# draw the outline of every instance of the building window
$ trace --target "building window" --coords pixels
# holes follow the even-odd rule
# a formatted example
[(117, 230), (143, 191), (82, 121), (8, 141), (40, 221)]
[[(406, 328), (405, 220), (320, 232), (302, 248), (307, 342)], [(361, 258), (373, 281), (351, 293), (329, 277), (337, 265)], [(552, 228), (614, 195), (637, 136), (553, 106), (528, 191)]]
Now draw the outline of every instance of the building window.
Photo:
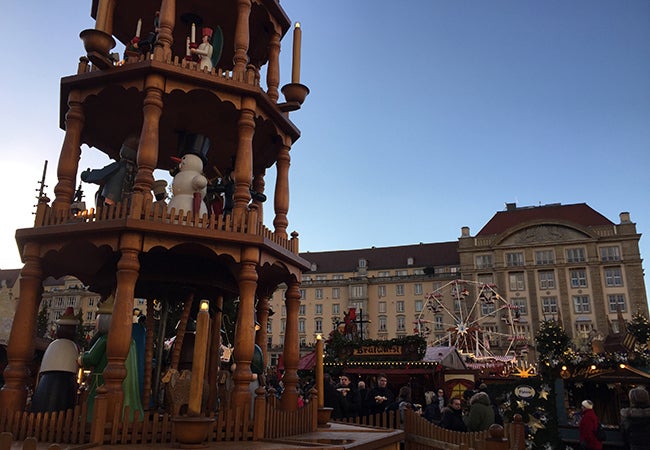
[(512, 272), (508, 274), (509, 278), (509, 287), (510, 291), (521, 291), (525, 290), (525, 278), (523, 272)]
[(323, 292), (322, 288), (317, 288), (315, 291), (315, 298), (318, 299), (322, 299), (323, 297)]
[(407, 264), (408, 266), (412, 266), (414, 264), (414, 260), (413, 257), (408, 257), (407, 260)]
[(620, 250), (618, 246), (608, 246), (606, 247), (600, 247), (600, 253), (601, 261), (605, 262), (610, 261), (620, 261), (621, 259), (620, 254)]
[(361, 268), (366, 268), (367, 266), (367, 261), (364, 259), (362, 258), (358, 260), (358, 267)]
[(281, 319), (281, 332), (284, 333), (286, 329), (286, 319), (282, 318), (284, 319)]
[(322, 315), (323, 311), (322, 304), (316, 304), (315, 307), (315, 314), (318, 315)]
[(443, 322), (443, 316), (441, 315), (436, 315), (434, 318), (434, 322), (435, 330), (443, 330), (444, 325)]
[(334, 274), (332, 277), (333, 280), (343, 280), (344, 278), (342, 274)]
[(415, 312), (419, 313), (420, 312), (422, 311), (423, 307), (423, 301), (421, 300), (415, 300), (414, 307), (415, 305)]
[(86, 320), (89, 321), (93, 320), (93, 312), (87, 312), (86, 316)]
[(282, 305), (281, 312), (281, 314), (283, 317), (286, 316), (286, 305)]
[(582, 322), (576, 324), (576, 329), (578, 333), (584, 337), (588, 337), (591, 332), (593, 329), (593, 324), (590, 322)]
[(619, 307), (621, 312), (626, 312), (626, 307), (625, 296), (622, 294), (613, 294), (608, 295), (609, 309), (609, 313), (615, 313), (619, 311)]
[(323, 281), (327, 279), (327, 276), (325, 275), (317, 275), (316, 278), (317, 281)]
[(522, 252), (513, 252), (509, 253), (506, 253), (506, 266), (510, 267), (523, 266), (524, 264), (524, 256)]
[(570, 280), (572, 288), (587, 288), (587, 282), (586, 269), (570, 269)]
[(319, 319), (315, 319), (315, 332), (318, 333), (322, 333), (322, 319), (318, 318)]
[(493, 285), (494, 283), (494, 279), (493, 274), (479, 274), (477, 277), (478, 284), (479, 283), (483, 285)]
[(414, 294), (417, 295), (422, 295), (423, 290), (422, 289), (422, 285), (421, 283), (417, 283), (415, 284), (414, 285)]
[(567, 248), (566, 251), (566, 257), (567, 263), (578, 263), (586, 261), (585, 256), (585, 252), (584, 248)]
[(386, 332), (387, 330), (387, 324), (386, 317), (384, 316), (380, 316), (378, 317), (379, 325), (379, 332)]
[(378, 305), (378, 312), (381, 313), (387, 313), (386, 302), (379, 302)]
[(378, 277), (388, 277), (390, 276), (390, 272), (388, 271), (381, 271), (379, 272), (378, 273)]
[(88, 300), (88, 306), (93, 306), (94, 304), (94, 300), (96, 300), (92, 297), (91, 296)]
[(299, 314), (300, 316), (304, 316), (306, 313), (306, 305), (302, 304), (300, 305), (299, 306)]
[(526, 315), (527, 313), (527, 302), (525, 298), (513, 298), (515, 299), (511, 299), (511, 304), (515, 306), (521, 315)]
[(272, 334), (272, 319), (267, 319), (267, 332), (268, 334)]
[(332, 298), (335, 299), (339, 299), (340, 297), (340, 288), (336, 287), (334, 288), (332, 288)]
[(606, 285), (609, 287), (619, 287), (623, 286), (622, 272), (620, 267), (605, 267), (605, 275)]
[(557, 299), (557, 297), (553, 296), (550, 296), (546, 297), (541, 297), (542, 303), (543, 313), (546, 314), (557, 314), (558, 310)]
[(478, 255), (475, 258), (476, 269), (481, 269), (492, 268), (493, 266), (493, 262), (492, 255)]
[(301, 333), (305, 333), (305, 319), (299, 319), (298, 327), (298, 331)]
[(396, 276), (406, 276), (408, 275), (408, 271), (406, 270), (396, 270)]
[(577, 296), (573, 296), (574, 309), (576, 314), (586, 313), (590, 313), (590, 301), (589, 296), (585, 295), (579, 295)]
[(554, 264), (555, 260), (553, 250), (540, 250), (535, 252), (535, 259), (537, 265), (545, 265)]
[(340, 305), (338, 304), (332, 304), (332, 315), (335, 316), (339, 315), (340, 313)]
[(306, 299), (306, 291), (305, 289), (301, 289), (299, 290), (300, 294), (300, 299), (302, 300)]
[(405, 317), (403, 316), (397, 316), (397, 331), (404, 331), (405, 329), (405, 322), (406, 324)]
[(302, 280), (303, 284), (305, 282), (310, 282), (311, 280), (311, 276), (306, 275), (302, 275)]
[(401, 313), (405, 312), (404, 311), (404, 301), (397, 301), (396, 304), (396, 312)]
[(379, 286), (378, 287), (378, 295), (380, 298), (386, 296), (386, 287), (387, 286), (381, 285)]
[(539, 285), (540, 289), (555, 289), (556, 285), (555, 284), (555, 278), (553, 270), (540, 270), (538, 273)]
[(396, 295), (401, 296), (405, 295), (404, 294), (404, 285), (402, 284), (397, 284), (396, 287)]
[(481, 314), (484, 316), (494, 315), (495, 311), (495, 304), (493, 303), (489, 303), (481, 302)]

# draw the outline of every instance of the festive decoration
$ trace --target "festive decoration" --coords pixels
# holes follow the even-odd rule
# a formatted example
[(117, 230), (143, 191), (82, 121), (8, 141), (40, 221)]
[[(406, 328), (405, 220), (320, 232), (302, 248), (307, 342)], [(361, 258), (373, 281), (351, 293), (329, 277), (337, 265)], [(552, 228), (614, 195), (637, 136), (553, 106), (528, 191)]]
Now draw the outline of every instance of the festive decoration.
[(631, 321), (626, 325), (627, 331), (631, 334), (636, 338), (637, 344), (640, 348), (642, 350), (647, 348), (647, 342), (650, 337), (650, 323), (646, 317), (640, 312), (636, 312), (632, 317)]
[(560, 358), (569, 347), (570, 339), (559, 321), (552, 319), (541, 322), (539, 330), (536, 335), (537, 350), (539, 354), (539, 358), (540, 366), (545, 365), (553, 367), (557, 366)]
[[(403, 361), (408, 360), (411, 364), (417, 362), (422, 359), (426, 351), (426, 340), (419, 336), (409, 336), (387, 340), (374, 340), (372, 339), (356, 340), (347, 339), (337, 328), (329, 334), (328, 338), (325, 342), (325, 363), (344, 363), (347, 361), (362, 361), (373, 362), (391, 360), (398, 360)], [(375, 355), (358, 351), (365, 347), (371, 347), (381, 351)], [(397, 347), (401, 347), (402, 352), (389, 354), (389, 351)], [(355, 355), (355, 351), (362, 354)], [(382, 348), (385, 352), (381, 352)]]

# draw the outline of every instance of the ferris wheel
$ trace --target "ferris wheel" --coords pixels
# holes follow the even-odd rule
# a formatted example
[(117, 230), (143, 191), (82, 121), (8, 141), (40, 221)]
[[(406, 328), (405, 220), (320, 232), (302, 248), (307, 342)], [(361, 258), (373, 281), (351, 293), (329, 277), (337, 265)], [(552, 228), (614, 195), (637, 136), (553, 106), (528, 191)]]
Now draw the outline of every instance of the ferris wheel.
[(495, 285), (463, 280), (454, 280), (425, 295), (426, 301), (415, 322), (415, 333), (425, 338), (428, 346), (455, 346), (461, 354), (471, 355), (477, 358), (512, 355), (525, 340), (516, 334), (516, 325), (520, 320), (520, 313), (518, 307), (510, 303), (496, 291)]

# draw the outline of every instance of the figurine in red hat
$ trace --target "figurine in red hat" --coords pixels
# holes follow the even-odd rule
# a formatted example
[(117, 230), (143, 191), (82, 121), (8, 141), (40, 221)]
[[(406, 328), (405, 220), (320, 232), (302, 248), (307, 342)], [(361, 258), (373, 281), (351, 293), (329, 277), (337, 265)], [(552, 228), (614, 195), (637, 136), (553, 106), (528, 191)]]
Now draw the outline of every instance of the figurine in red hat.
[(47, 412), (62, 411), (74, 408), (78, 386), (77, 379), (78, 367), (77, 360), (79, 349), (74, 340), (79, 321), (75, 318), (73, 307), (68, 307), (63, 314), (56, 322), (57, 327), (56, 334), (58, 338), (49, 344), (43, 357), (40, 368), (39, 380), (32, 399), (32, 412)]
[(206, 70), (209, 71), (213, 69), (213, 63), (212, 59), (213, 53), (212, 39), (213, 35), (213, 29), (209, 27), (202, 27), (202, 43), (196, 48), (190, 48), (190, 53), (200, 56), (199, 69), (200, 70), (208, 69)]

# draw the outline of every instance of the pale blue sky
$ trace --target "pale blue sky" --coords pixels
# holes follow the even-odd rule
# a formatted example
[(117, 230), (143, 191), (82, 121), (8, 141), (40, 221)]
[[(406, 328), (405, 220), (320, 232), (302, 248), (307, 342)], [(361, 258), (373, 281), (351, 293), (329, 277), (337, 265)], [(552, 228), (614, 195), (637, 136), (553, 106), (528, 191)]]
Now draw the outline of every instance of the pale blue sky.
[[(646, 0), (476, 0), (411, 0), (400, 2), (377, 0), (282, 0), (281, 4), (293, 21), (301, 21), (303, 32), (301, 81), (312, 89), (302, 109), (290, 115), (304, 135), (292, 148), (290, 229), (300, 232), (301, 251), (321, 251), (456, 240), (465, 225), (475, 234), (508, 201), (524, 206), (552, 203), (587, 203), (617, 224), (621, 211), (628, 211), (641, 234), (641, 257), (650, 256), (650, 176), (650, 2)], [(22, 42), (14, 52), (7, 49), (0, 74), (3, 90), (0, 131), (6, 142), (1, 151), (6, 175), (0, 179), (0, 200), (6, 213), (0, 225), (0, 269), (21, 267), (13, 237), (15, 228), (31, 226), (35, 191), (45, 158), (49, 160), (48, 193), (53, 196), (57, 159), (64, 133), (58, 129), (59, 78), (75, 73), (78, 59), (84, 52), (78, 33), (92, 26), (89, 0), (10, 1), (0, 19), (0, 34), (5, 42)], [(281, 84), (289, 82), (291, 66), (291, 32), (283, 40)], [(105, 164), (92, 149), (85, 150), (80, 167)], [(272, 169), (266, 187), (272, 191)]]

